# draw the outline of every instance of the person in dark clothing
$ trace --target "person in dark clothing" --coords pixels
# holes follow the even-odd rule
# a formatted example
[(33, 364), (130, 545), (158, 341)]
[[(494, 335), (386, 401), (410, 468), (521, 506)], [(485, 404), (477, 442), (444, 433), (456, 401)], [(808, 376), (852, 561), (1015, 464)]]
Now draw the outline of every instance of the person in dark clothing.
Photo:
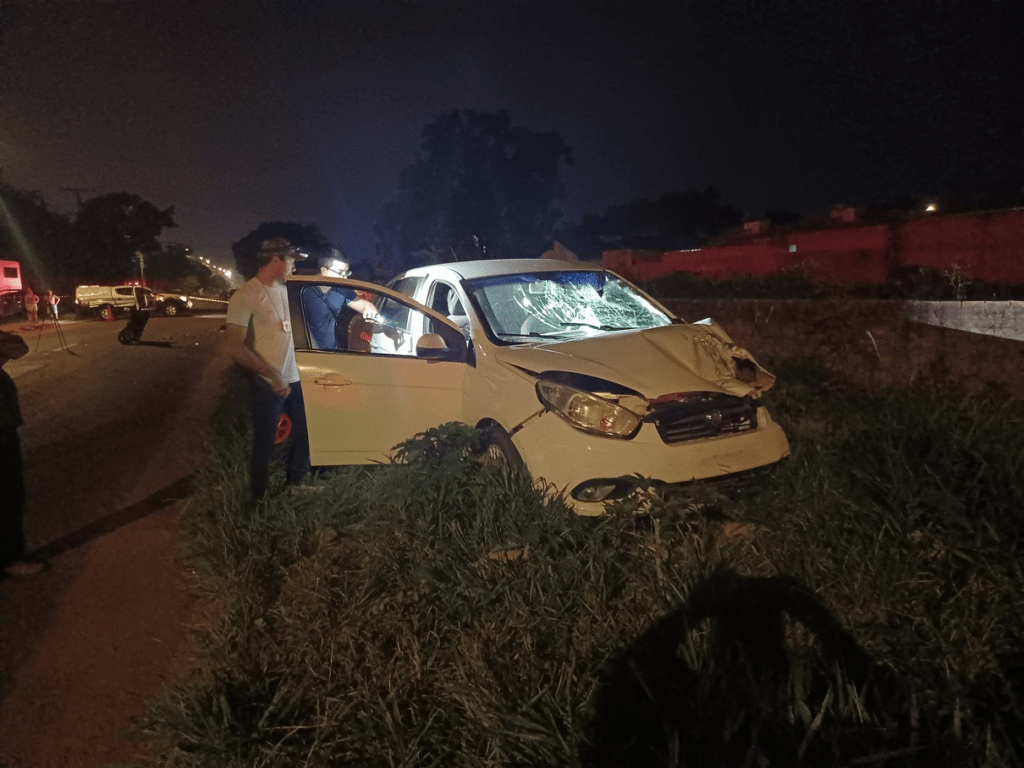
[[(337, 286), (324, 286), (309, 286), (302, 291), (301, 297), (306, 325), (318, 349), (338, 349), (336, 324), (343, 310), (347, 307), (366, 318), (373, 318), (378, 314), (373, 303), (358, 296), (354, 290)], [(349, 265), (340, 251), (332, 248), (329, 254), (320, 260), (320, 271), (323, 276), (346, 278), (351, 275)]]
[(9, 576), (27, 576), (36, 574), (45, 569), (45, 564), (39, 561), (24, 558), (25, 544), (23, 517), (25, 498), (25, 489), (19, 437), (17, 431), (22, 422), (16, 387), (13, 380), (3, 367), (9, 360), (17, 359), (28, 353), (28, 346), (20, 336), (0, 330), (0, 498), (0, 567)]

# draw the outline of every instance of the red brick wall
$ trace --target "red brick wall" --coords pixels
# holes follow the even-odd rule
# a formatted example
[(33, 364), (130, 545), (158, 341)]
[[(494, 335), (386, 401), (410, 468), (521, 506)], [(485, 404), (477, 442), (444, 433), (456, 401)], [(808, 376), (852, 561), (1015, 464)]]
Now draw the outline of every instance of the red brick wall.
[(743, 275), (763, 275), (798, 267), (806, 269), (812, 277), (825, 283), (883, 283), (895, 267), (923, 267), (944, 271), (957, 267), (975, 279), (995, 282), (1024, 283), (1024, 209), (1006, 211), (929, 217), (902, 223), (842, 227), (777, 235), (770, 238), (759, 236), (746, 243), (689, 251), (661, 252), (626, 250), (605, 252), (602, 265), (629, 278), (651, 280), (676, 272), (692, 272), (714, 279)]

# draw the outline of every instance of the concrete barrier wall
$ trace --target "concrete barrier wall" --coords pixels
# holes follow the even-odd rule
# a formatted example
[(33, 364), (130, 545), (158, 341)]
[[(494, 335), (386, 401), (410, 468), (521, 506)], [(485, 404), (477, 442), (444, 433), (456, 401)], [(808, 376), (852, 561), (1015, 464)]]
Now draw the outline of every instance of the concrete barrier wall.
[(994, 302), (916, 301), (907, 301), (903, 306), (908, 319), (925, 324), (968, 332), (1024, 341), (1024, 302), (1016, 301)]

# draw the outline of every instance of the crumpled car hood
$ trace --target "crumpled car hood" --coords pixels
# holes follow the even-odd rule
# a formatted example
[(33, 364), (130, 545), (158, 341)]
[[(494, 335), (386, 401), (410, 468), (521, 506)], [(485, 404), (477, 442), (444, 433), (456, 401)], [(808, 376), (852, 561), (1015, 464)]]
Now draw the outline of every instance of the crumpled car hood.
[(776, 378), (756, 363), (748, 352), (732, 343), (728, 336), (716, 325), (699, 323), (667, 326), (558, 343), (521, 345), (501, 348), (495, 353), (498, 360), (537, 374), (547, 371), (564, 371), (602, 378), (630, 388), (650, 399), (679, 392), (698, 391), (717, 391), (738, 396), (758, 396), (772, 386)]

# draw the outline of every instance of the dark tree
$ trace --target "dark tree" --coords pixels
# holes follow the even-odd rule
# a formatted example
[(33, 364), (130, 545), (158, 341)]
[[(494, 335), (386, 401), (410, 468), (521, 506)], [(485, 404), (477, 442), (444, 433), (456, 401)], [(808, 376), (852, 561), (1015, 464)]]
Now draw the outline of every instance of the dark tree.
[(803, 219), (802, 215), (786, 208), (765, 209), (765, 218), (769, 220), (774, 226), (788, 226), (797, 224)]
[(148, 280), (161, 280), (166, 283), (184, 284), (188, 278), (190, 283), (201, 285), (210, 278), (211, 270), (191, 257), (191, 249), (180, 243), (167, 243), (160, 250), (146, 255), (145, 260), (145, 272)]
[(446, 113), (424, 127), (416, 159), (400, 173), (400, 201), (387, 205), (377, 226), (381, 256), (396, 268), (422, 263), (479, 258), (538, 257), (552, 240), (554, 226), (562, 213), (554, 204), (565, 197), (565, 188), (561, 177), (563, 166), (573, 164), (569, 148), (557, 132), (536, 132), (526, 128), (513, 126), (507, 113), (491, 114), (467, 110)]
[(62, 289), (52, 281), (57, 274), (68, 271), (78, 250), (75, 237), (68, 218), (51, 210), (38, 192), (29, 192), (17, 189), (5, 183), (0, 184), (0, 257), (19, 261), (22, 269), (23, 282), (38, 291), (51, 288)]
[(645, 198), (622, 205), (612, 206), (601, 216), (586, 215), (582, 223), (565, 229), (558, 234), (559, 240), (584, 259), (597, 260), (603, 251), (620, 248), (639, 248), (657, 250), (678, 250), (698, 247), (706, 239), (742, 221), (742, 213), (734, 206), (721, 202), (717, 191), (712, 186), (702, 190), (673, 191), (654, 201)]
[(310, 224), (303, 225), (293, 222), (274, 221), (261, 223), (252, 231), (231, 245), (238, 273), (247, 280), (255, 276), (258, 268), (257, 253), (260, 245), (264, 240), (274, 237), (283, 237), (299, 249), (314, 255), (328, 248), (330, 244), (320, 231), (316, 225)]
[(165, 229), (176, 227), (173, 207), (163, 210), (134, 194), (119, 192), (84, 201), (72, 225), (82, 248), (80, 263), (76, 265), (76, 271), (101, 279), (123, 279), (138, 274), (137, 253), (148, 254), (159, 251), (161, 247), (157, 239)]
[(202, 291), (211, 296), (220, 296), (225, 297), (230, 289), (230, 285), (227, 279), (220, 272), (211, 272), (207, 280), (201, 286)]

